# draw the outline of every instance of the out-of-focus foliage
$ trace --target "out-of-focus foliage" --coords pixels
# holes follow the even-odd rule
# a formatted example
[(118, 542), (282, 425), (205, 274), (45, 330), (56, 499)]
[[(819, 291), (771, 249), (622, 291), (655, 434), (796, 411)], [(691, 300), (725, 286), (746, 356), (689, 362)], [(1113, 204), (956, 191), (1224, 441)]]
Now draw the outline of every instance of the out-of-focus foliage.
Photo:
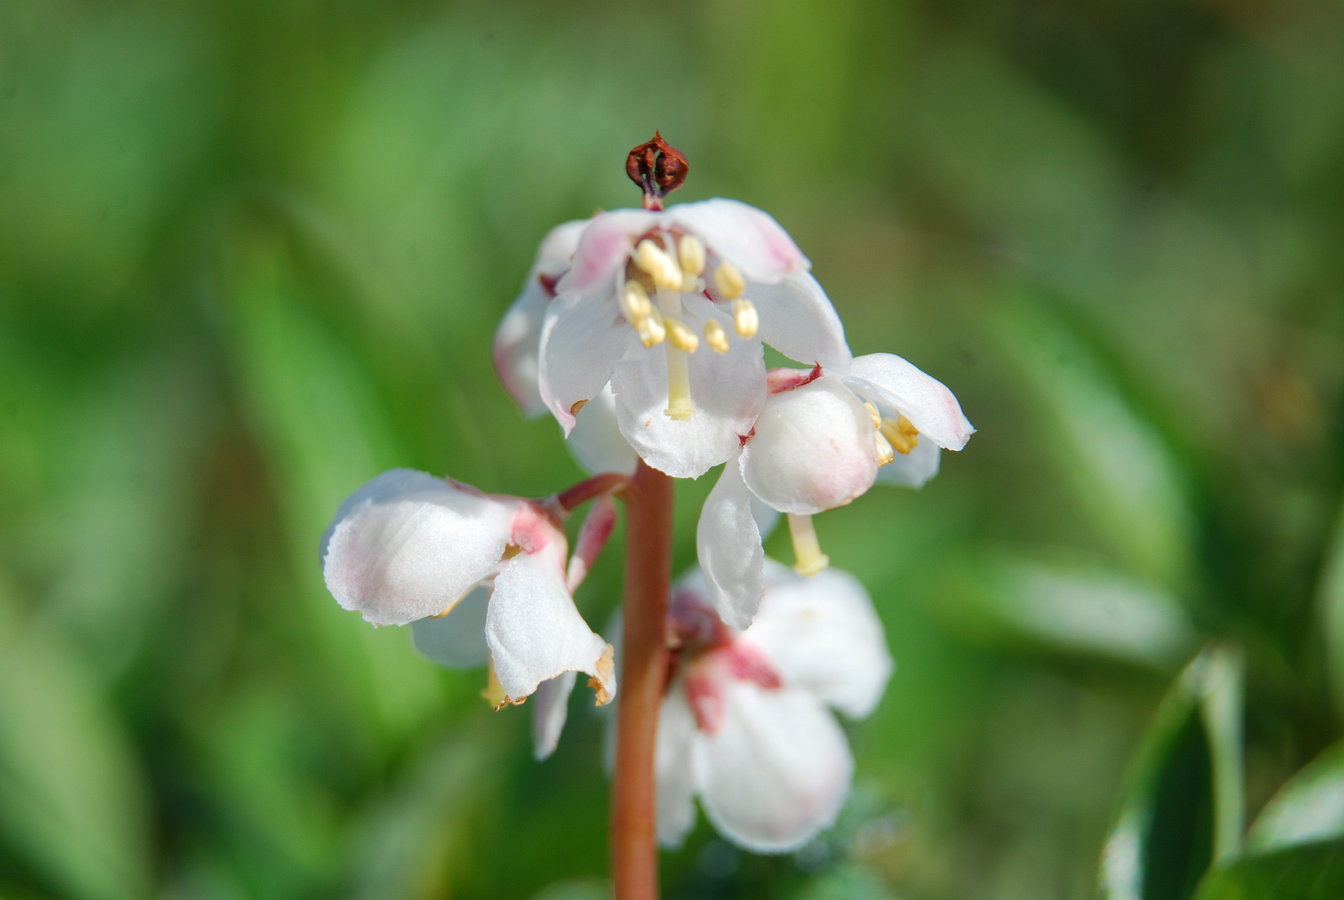
[[(761, 859), (729, 849), (705, 826), (663, 862), (667, 895), (1039, 900), (1093, 895), (1106, 838), (1128, 809), (1154, 809), (1156, 831), (1207, 813), (1210, 842), (1154, 895), (1199, 898), (1339, 896), (1339, 824), (1319, 804), (1338, 793), (1338, 752), (1289, 779), (1341, 736), (1344, 672), (1344, 16), (1335, 4), (898, 2), (615, 4), (193, 0), (177, 3), (8, 0), (0, 6), (0, 894), (11, 897), (561, 897), (600, 894), (606, 866), (602, 721), (579, 698), (556, 757), (532, 763), (526, 709), (492, 713), (477, 697), (485, 676), (434, 670), (399, 629), (372, 629), (335, 607), (321, 584), (316, 543), (339, 499), (382, 469), (410, 465), (508, 493), (546, 495), (579, 477), (552, 422), (524, 422), (489, 371), (488, 338), (550, 225), (638, 200), (622, 171), (624, 152), (659, 128), (692, 163), (685, 199), (730, 195), (769, 209), (797, 239), (845, 320), (855, 352), (896, 351), (952, 386), (980, 432), (922, 492), (878, 491), (817, 521), (832, 563), (856, 573), (874, 594), (899, 667), (878, 714), (853, 728), (857, 789), (838, 827), (798, 855)], [(1202, 645), (1236, 664), (1245, 699), (1224, 702), (1216, 733), (1181, 669)], [(609, 550), (579, 596), (590, 622), (603, 623), (618, 601), (620, 556)], [(681, 492), (677, 568), (691, 564), (700, 481)]]

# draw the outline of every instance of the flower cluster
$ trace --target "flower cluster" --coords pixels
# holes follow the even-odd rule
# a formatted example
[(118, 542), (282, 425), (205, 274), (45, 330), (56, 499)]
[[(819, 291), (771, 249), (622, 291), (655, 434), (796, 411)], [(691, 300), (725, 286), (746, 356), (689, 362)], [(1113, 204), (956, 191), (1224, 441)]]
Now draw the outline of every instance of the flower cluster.
[[(321, 547), (327, 585), (338, 602), (375, 624), (412, 625), (416, 647), (446, 667), (488, 666), (486, 697), (499, 708), (535, 696), (537, 756), (553, 750), (578, 671), (587, 673), (600, 705), (616, 692), (612, 646), (585, 625), (572, 596), (613, 529), (616, 496), (642, 466), (675, 478), (695, 478), (723, 466), (696, 527), (697, 568), (672, 589), (665, 623), (669, 658), (657, 736), (658, 832), (664, 842), (679, 843), (693, 823), (695, 796), (719, 831), (745, 847), (768, 853), (795, 848), (832, 821), (848, 790), (853, 760), (830, 708), (856, 718), (873, 711), (891, 670), (879, 619), (855, 578), (828, 568), (811, 520), (815, 514), (850, 503), (879, 481), (918, 487), (938, 471), (940, 449), (961, 450), (974, 430), (950, 390), (900, 357), (882, 353), (852, 355), (840, 319), (796, 244), (771, 216), (736, 201), (716, 199), (662, 209), (662, 196), (685, 178), (685, 160), (658, 138), (632, 152), (628, 172), (645, 189), (645, 208), (612, 211), (556, 227), (544, 240), (519, 297), (508, 310), (495, 336), (492, 356), (502, 383), (528, 416), (553, 415), (591, 479), (544, 501), (489, 494), (409, 469), (383, 473), (342, 502)], [(796, 559), (793, 571), (765, 558), (761, 537), (780, 513), (787, 519)], [(562, 523), (577, 504), (593, 501), (571, 556)], [(766, 346), (800, 365), (767, 371)]]

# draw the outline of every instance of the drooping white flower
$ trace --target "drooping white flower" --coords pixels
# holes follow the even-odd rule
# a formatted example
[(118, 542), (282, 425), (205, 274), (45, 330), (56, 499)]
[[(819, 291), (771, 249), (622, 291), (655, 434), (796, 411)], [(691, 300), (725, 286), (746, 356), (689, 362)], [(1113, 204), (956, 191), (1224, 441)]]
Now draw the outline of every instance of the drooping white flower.
[(811, 574), (824, 568), (828, 559), (820, 551), (810, 516), (848, 503), (868, 490), (878, 479), (919, 487), (938, 470), (939, 448), (961, 450), (974, 430), (949, 389), (904, 359), (890, 354), (872, 354), (848, 360), (828, 371), (823, 365), (809, 371), (777, 370), (770, 372), (771, 392), (750, 433), (741, 442), (740, 451), (729, 460), (703, 508), (697, 531), (698, 554), (714, 604), (729, 625), (740, 628), (750, 623), (763, 589), (761, 537), (751, 511), (752, 497), (788, 517), (800, 573)]
[(547, 681), (578, 671), (589, 673), (599, 703), (607, 702), (616, 689), (611, 646), (589, 628), (576, 609), (566, 578), (566, 535), (537, 503), (516, 497), (487, 495), (465, 485), (407, 468), (381, 474), (342, 501), (321, 543), (326, 585), (341, 607), (358, 611), (373, 625), (427, 624), (415, 637), (422, 650), (445, 664), (464, 666), (489, 662), (491, 682), (487, 695), (496, 705), (521, 702)]
[(754, 208), (731, 200), (715, 199), (657, 210), (618, 210), (596, 215), (580, 232), (570, 266), (554, 285), (555, 295), (546, 305), (538, 345), (538, 394), (569, 435), (581, 408), (611, 387), (619, 431), (646, 463), (676, 477), (695, 477), (732, 456), (766, 400), (763, 342), (796, 360), (834, 365), (849, 359), (841, 323), (824, 292), (808, 272), (808, 260), (773, 218)]
[(755, 852), (783, 852), (797, 848), (833, 821), (849, 791), (854, 762), (845, 737), (829, 707), (853, 718), (869, 715), (880, 699), (892, 669), (881, 625), (863, 588), (852, 576), (832, 569), (808, 579), (770, 561), (766, 564), (765, 594), (753, 625), (744, 631), (729, 629), (713, 612), (703, 579), (695, 571), (674, 586), (669, 616), (680, 645), (674, 652), (674, 672), (660, 710), (656, 756), (658, 837), (663, 844), (678, 845), (694, 825), (696, 796), (716, 830), (735, 843)]

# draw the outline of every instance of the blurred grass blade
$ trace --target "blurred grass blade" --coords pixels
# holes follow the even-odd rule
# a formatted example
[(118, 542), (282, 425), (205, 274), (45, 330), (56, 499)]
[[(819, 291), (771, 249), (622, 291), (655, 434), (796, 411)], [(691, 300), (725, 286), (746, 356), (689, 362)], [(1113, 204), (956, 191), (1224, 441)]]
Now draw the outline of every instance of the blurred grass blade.
[(1117, 818), (1107, 838), (1101, 863), (1099, 895), (1104, 900), (1183, 900), (1191, 895), (1210, 864), (1237, 852), (1243, 814), (1240, 714), (1243, 672), (1241, 656), (1225, 647), (1206, 648), (1186, 667), (1163, 702), (1142, 745)]
[(1332, 746), (1292, 777), (1266, 805), (1249, 831), (1246, 844), (1249, 851), (1262, 852), (1310, 842), (1344, 839), (1344, 740)]
[(1344, 896), (1344, 840), (1335, 840), (1320, 843), (1300, 845), (1265, 854), (1245, 856), (1210, 872), (1200, 885), (1194, 900), (1338, 900)]
[(1070, 558), (1032, 560), (1009, 548), (984, 550), (968, 554), (961, 564), (948, 567), (952, 574), (945, 589), (935, 592), (940, 598), (955, 598), (955, 602), (940, 602), (937, 607), (964, 628), (998, 642), (1021, 643), (1067, 653), (1120, 661), (1171, 673), (1195, 650), (1196, 636), (1178, 599), (1162, 589), (1092, 563)]
[(1321, 619), (1329, 677), (1337, 717), (1344, 717), (1344, 502), (1341, 502), (1335, 521), (1329, 546), (1325, 550), (1318, 600), (1318, 608)]

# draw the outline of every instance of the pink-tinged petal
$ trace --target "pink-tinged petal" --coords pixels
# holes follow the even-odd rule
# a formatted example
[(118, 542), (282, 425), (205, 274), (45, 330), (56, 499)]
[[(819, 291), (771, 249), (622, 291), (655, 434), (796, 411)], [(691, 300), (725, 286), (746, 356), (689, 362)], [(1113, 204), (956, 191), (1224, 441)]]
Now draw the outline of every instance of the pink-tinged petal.
[(820, 285), (810, 273), (802, 272), (788, 276), (774, 284), (748, 284), (746, 296), (756, 305), (759, 318), (758, 339), (796, 361), (807, 364), (820, 364), (826, 369), (844, 367), (852, 358), (840, 318)]
[(938, 473), (941, 450), (932, 439), (920, 439), (908, 454), (896, 453), (893, 461), (880, 469), (878, 473), (878, 481), (883, 483), (913, 487), (920, 487)]
[(947, 387), (904, 359), (891, 354), (878, 353), (856, 357), (843, 374), (844, 381), (866, 399), (874, 403), (886, 413), (895, 412), (906, 416), (921, 433), (945, 449), (961, 450), (975, 430), (964, 415), (955, 397)]
[(712, 253), (736, 266), (748, 280), (772, 282), (789, 273), (806, 270), (811, 265), (794, 242), (774, 218), (760, 210), (735, 200), (717, 198), (699, 202), (675, 205), (664, 213), (671, 222), (697, 235)]
[(571, 453), (585, 470), (593, 474), (608, 472), (633, 473), (638, 460), (637, 454), (622, 434), (617, 420), (615, 397), (609, 384), (576, 414), (574, 427), (568, 436), (567, 445)]
[(343, 608), (360, 611), (366, 620), (377, 625), (400, 625), (446, 612), (474, 586), (495, 571), (504, 552), (518, 504), (474, 493), (422, 472), (400, 468), (379, 475), (342, 502), (323, 540), (324, 577), (329, 590)]
[(586, 221), (575, 221), (556, 227), (543, 240), (536, 259), (524, 282), (523, 290), (506, 313), (495, 334), (492, 347), (492, 359), (498, 376), (506, 389), (528, 417), (540, 415), (546, 407), (538, 389), (538, 349), (545, 311), (554, 294), (555, 282), (568, 267)]
[(608, 645), (585, 624), (565, 586), (563, 541), (559, 541), (537, 554), (522, 553), (505, 562), (495, 579), (486, 619), (486, 636), (495, 673), (506, 696), (516, 702), (532, 694), (539, 684), (568, 671), (584, 671), (598, 679), (609, 696), (616, 688)]
[(831, 567), (808, 578), (772, 561), (767, 561), (765, 595), (751, 627), (739, 641), (759, 649), (788, 687), (802, 689), (853, 718), (869, 715), (880, 699), (893, 668), (880, 621), (863, 586), (850, 574)]
[(417, 651), (435, 663), (452, 669), (468, 669), (486, 665), (488, 658), (485, 639), (485, 626), (487, 603), (489, 592), (485, 586), (477, 586), (453, 607), (451, 614), (420, 619), (411, 623), (413, 645)]
[(834, 718), (817, 699), (800, 689), (767, 690), (749, 682), (729, 680), (727, 684), (727, 708), (722, 725), (714, 735), (698, 733), (694, 739), (692, 761), (702, 806), (711, 822), (724, 837), (751, 851), (765, 853), (787, 852), (801, 846), (834, 820), (849, 791), (854, 763), (844, 735)]
[(554, 678), (540, 683), (532, 702), (533, 725), (534, 759), (543, 760), (553, 754), (566, 721), (569, 697), (576, 683), (576, 672), (566, 672)]
[(695, 810), (693, 800), (695, 785), (691, 761), (691, 748), (695, 730), (695, 723), (681, 680), (672, 681), (660, 707), (656, 741), (655, 766), (657, 790), (657, 837), (662, 846), (679, 847), (695, 823)]
[(759, 531), (752, 513), (751, 495), (743, 481), (736, 462), (730, 460), (704, 504), (697, 528), (697, 553), (704, 578), (703, 589), (724, 622), (733, 628), (744, 629), (751, 623), (764, 589), (762, 569), (764, 558)]
[(766, 399), (763, 351), (758, 342), (734, 341), (727, 353), (720, 355), (703, 346), (690, 358), (690, 392), (695, 411), (689, 420), (676, 420), (665, 414), (668, 404), (667, 360), (663, 346), (637, 352), (618, 365), (612, 379), (619, 428), (639, 456), (651, 466), (677, 478), (695, 478), (735, 455), (740, 445), (739, 435), (747, 433)]
[(621, 316), (615, 294), (615, 281), (604, 290), (596, 290), (592, 293), (560, 295), (549, 304), (539, 343), (538, 393), (568, 434), (575, 425), (575, 405), (594, 399), (610, 379), (618, 362), (631, 345), (638, 346), (638, 337)]
[(580, 238), (571, 266), (556, 287), (560, 293), (587, 292), (597, 288), (604, 289), (622, 276), (625, 264), (638, 237), (657, 225), (664, 214), (658, 212), (629, 209), (620, 209), (598, 214), (589, 220)]
[(787, 513), (812, 514), (846, 504), (872, 486), (877, 474), (878, 464), (872, 418), (862, 402), (836, 378), (823, 377), (800, 388), (771, 396), (756, 422), (755, 435), (743, 448), (741, 459), (742, 475), (751, 491), (776, 510)]

